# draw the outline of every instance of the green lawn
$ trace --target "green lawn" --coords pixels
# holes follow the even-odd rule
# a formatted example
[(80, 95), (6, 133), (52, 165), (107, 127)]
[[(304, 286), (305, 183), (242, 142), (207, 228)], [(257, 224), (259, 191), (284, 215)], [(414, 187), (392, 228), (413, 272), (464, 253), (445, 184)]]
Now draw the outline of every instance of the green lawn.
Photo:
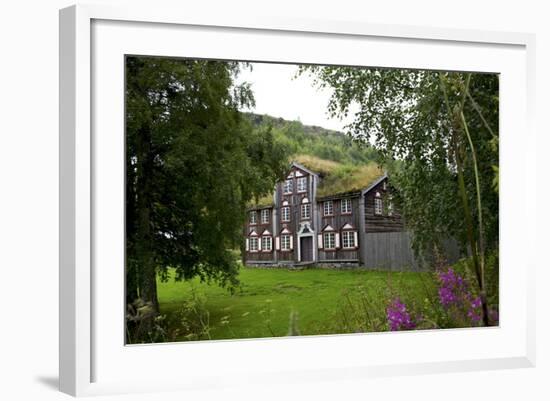
[[(289, 327), (289, 317), (292, 310), (297, 313), (297, 325), (301, 335), (314, 334), (328, 334), (336, 332), (349, 332), (350, 328), (337, 328), (339, 322), (350, 318), (350, 311), (367, 304), (370, 310), (369, 319), (374, 315), (383, 319), (386, 302), (392, 297), (398, 295), (409, 302), (416, 303), (425, 302), (427, 291), (433, 282), (430, 274), (413, 272), (389, 272), (358, 270), (345, 270), (311, 269), (302, 270), (242, 268), (239, 275), (241, 286), (232, 294), (214, 284), (210, 285), (194, 280), (187, 282), (175, 282), (172, 277), (165, 283), (159, 282), (158, 289), (161, 314), (166, 315), (166, 321), (172, 331), (180, 325), (184, 302), (192, 298), (193, 289), (205, 302), (205, 307), (208, 312), (209, 335), (211, 339), (252, 338), (288, 335)], [(180, 333), (169, 340), (179, 341), (185, 339), (184, 335)], [(356, 310), (357, 315), (361, 316), (361, 311)]]

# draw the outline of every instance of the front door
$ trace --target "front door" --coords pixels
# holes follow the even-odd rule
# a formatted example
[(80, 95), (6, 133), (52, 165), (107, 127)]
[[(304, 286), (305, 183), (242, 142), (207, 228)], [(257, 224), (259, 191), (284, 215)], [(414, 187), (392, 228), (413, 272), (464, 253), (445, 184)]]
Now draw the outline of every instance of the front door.
[(313, 238), (312, 236), (308, 236), (306, 237), (301, 237), (300, 242), (300, 252), (301, 260), (302, 262), (313, 261)]

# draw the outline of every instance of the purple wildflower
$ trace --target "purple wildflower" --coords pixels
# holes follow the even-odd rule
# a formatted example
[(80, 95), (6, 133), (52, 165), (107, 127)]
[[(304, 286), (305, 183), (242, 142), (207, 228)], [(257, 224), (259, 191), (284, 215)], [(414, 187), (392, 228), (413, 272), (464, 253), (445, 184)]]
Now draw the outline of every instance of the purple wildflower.
[(391, 331), (406, 330), (414, 329), (416, 327), (416, 323), (412, 320), (410, 315), (407, 311), (405, 304), (398, 298), (395, 298), (392, 302), (387, 309), (387, 318)]
[(480, 308), (481, 306), (481, 299), (480, 297), (476, 297), (471, 303), (471, 308)]
[(440, 287), (438, 291), (440, 301), (443, 306), (448, 306), (456, 302), (456, 297), (451, 289), (447, 287)]
[(445, 309), (452, 309), (454, 315), (462, 315), (465, 319), (469, 320), (472, 325), (477, 325), (481, 319), (481, 298), (473, 296), (469, 290), (466, 282), (463, 277), (456, 273), (452, 268), (448, 268), (446, 272), (442, 270), (437, 273), (437, 277), (440, 284), (438, 292), (440, 302)]

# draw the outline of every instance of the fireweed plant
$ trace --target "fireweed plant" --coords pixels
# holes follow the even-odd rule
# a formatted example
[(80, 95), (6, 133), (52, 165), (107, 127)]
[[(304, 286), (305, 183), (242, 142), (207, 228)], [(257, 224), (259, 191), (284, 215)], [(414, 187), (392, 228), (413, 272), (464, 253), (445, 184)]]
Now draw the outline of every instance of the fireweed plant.
[(407, 330), (411, 330), (417, 327), (416, 319), (413, 319), (408, 311), (406, 305), (398, 298), (394, 298), (386, 310), (386, 312), (389, 328), (392, 331)]
[(440, 303), (450, 316), (452, 320), (460, 326), (479, 326), (482, 318), (481, 303), (480, 297), (472, 293), (465, 279), (460, 274), (456, 273), (451, 266), (446, 270), (441, 270), (436, 273), (439, 285), (438, 294)]
[[(399, 296), (392, 296), (388, 301), (386, 309), (386, 318), (387, 326), (390, 331), (412, 330), (416, 329), (437, 328), (478, 327), (483, 325), (482, 316), (482, 306), (480, 297), (474, 292), (473, 287), (466, 278), (451, 267), (440, 268), (434, 273), (435, 285), (433, 296), (427, 295), (422, 313), (416, 313), (415, 305), (405, 303)], [(498, 325), (498, 311), (494, 309), (489, 309), (490, 325)]]

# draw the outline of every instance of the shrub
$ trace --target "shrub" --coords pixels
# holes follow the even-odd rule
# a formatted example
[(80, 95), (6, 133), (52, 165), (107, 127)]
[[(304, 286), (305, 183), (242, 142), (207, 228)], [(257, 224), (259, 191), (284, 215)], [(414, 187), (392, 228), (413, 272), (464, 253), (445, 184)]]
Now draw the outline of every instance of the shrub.
[[(161, 342), (168, 341), (165, 320), (167, 316), (161, 315), (156, 315), (153, 306), (152, 302), (145, 302), (139, 298), (127, 305), (126, 316), (126, 339), (128, 344), (142, 343)], [(141, 337), (137, 337), (141, 332), (146, 332)], [(151, 317), (153, 319), (151, 324)]]
[[(195, 288), (191, 288), (191, 297), (182, 304), (182, 307), (179, 313), (179, 323), (178, 327), (175, 331), (174, 336), (178, 337), (181, 336), (188, 340), (194, 340), (211, 339), (210, 332), (210, 314), (206, 306), (207, 302), (206, 296), (197, 292)], [(228, 316), (224, 316), (222, 319), (221, 324), (229, 324)]]

